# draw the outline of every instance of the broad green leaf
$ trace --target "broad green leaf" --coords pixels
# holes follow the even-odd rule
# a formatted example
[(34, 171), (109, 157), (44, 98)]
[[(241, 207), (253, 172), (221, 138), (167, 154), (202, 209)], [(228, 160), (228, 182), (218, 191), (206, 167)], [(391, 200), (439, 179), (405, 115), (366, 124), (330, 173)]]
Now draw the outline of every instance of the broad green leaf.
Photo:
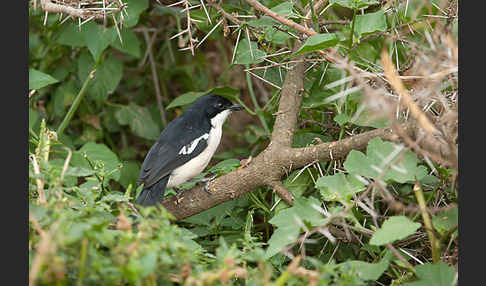
[(76, 25), (72, 23), (67, 23), (62, 29), (57, 39), (57, 43), (74, 47), (88, 47), (88, 48), (92, 55), (94, 60), (96, 61), (101, 53), (114, 41), (117, 36), (116, 31), (114, 27), (106, 28), (101, 25), (91, 21), (81, 26), (81, 29)]
[[(87, 43), (84, 36), (84, 30), (82, 29), (80, 30), (77, 25), (69, 22), (64, 24), (60, 31), (59, 35), (56, 41), (58, 43), (63, 45), (67, 45), (73, 47), (82, 47), (87, 46)], [(92, 25), (90, 23), (86, 23), (86, 25), (88, 24)]]
[(286, 1), (270, 9), (272, 11), (282, 16), (286, 16), (288, 17), (296, 14), (293, 13), (293, 5), (295, 5), (291, 2)]
[(235, 97), (239, 94), (239, 90), (232, 88), (228, 86), (220, 86), (213, 88), (203, 92), (188, 92), (177, 97), (165, 108), (168, 109), (175, 107), (182, 106), (190, 104), (200, 97), (204, 95), (210, 94), (214, 94), (222, 96), (230, 100), (234, 100)]
[[(445, 234), (445, 233), (458, 225), (458, 209), (459, 208), (455, 207), (448, 210), (440, 212), (440, 213), (433, 217), (432, 222), (432, 223), (434, 227), (441, 235)], [(455, 234), (456, 235), (457, 234), (457, 230), (456, 229)]]
[(34, 89), (36, 90), (54, 83), (58, 83), (58, 80), (53, 77), (49, 75), (32, 68), (30, 68), (29, 71), (29, 89)]
[(205, 94), (214, 94), (218, 95), (231, 99), (235, 97), (239, 94), (239, 90), (233, 88), (229, 86), (220, 86), (211, 89), (205, 92)]
[(273, 67), (270, 67), (265, 70), (263, 69), (255, 70), (251, 71), (258, 76), (278, 87), (282, 87), (286, 74), (287, 71), (283, 68), (281, 68), (277, 66)]
[(135, 0), (137, 1), (130, 0), (132, 1), (128, 1), (128, 3), (126, 11), (128, 15), (124, 17), (123, 24), (124, 27), (130, 28), (134, 26), (138, 23), (140, 14), (145, 10), (148, 8), (148, 0)]
[(405, 282), (404, 286), (452, 286), (457, 285), (457, 278), (455, 281), (456, 272), (454, 267), (448, 265), (442, 261), (440, 261), (436, 264), (426, 263), (427, 264), (419, 265), (415, 266), (416, 274), (419, 280), (414, 282), (406, 283)]
[(135, 33), (132, 30), (128, 29), (122, 29), (120, 32), (122, 39), (123, 43), (122, 41), (121, 43), (117, 35), (116, 39), (111, 43), (111, 46), (121, 51), (131, 55), (137, 58), (140, 58), (141, 54), (140, 46), (140, 42), (137, 37)]
[[(274, 25), (280, 25), (275, 20), (268, 16), (263, 16), (263, 17), (249, 21), (247, 25), (258, 28), (264, 28), (264, 33), (265, 40), (278, 44), (285, 44), (285, 41), (291, 37), (288, 33), (283, 32), (275, 28)], [(289, 32), (293, 32), (293, 29), (290, 29)], [(291, 2), (286, 2), (289, 3)]]
[(139, 172), (140, 170), (140, 165), (135, 161), (126, 161), (128, 162), (123, 162), (123, 166), (121, 169), (121, 175), (119, 181), (119, 182), (122, 186), (126, 188), (131, 184), (135, 185), (137, 181)]
[(316, 51), (323, 50), (327, 49), (327, 48), (335, 46), (339, 41), (338, 37), (333, 33), (327, 33), (325, 34), (317, 34), (312, 36), (308, 38), (304, 44), (296, 53), (295, 51), (295, 55), (304, 54)]
[(116, 31), (114, 27), (109, 28), (105, 28), (101, 25), (97, 24), (94, 22), (90, 22), (82, 26), (84, 30), (84, 35), (87, 46), (93, 57), (95, 61), (99, 58), (101, 54), (117, 37)]
[[(418, 166), (419, 161), (415, 153), (409, 150), (402, 155), (400, 154), (403, 147), (389, 142), (385, 142), (378, 138), (374, 138), (368, 142), (366, 155), (359, 151), (353, 150), (349, 153), (344, 164), (345, 169), (351, 173), (357, 174), (371, 178), (380, 178), (386, 182), (393, 181), (401, 183), (410, 182), (416, 179), (421, 180), (426, 174), (426, 168), (423, 166)], [(398, 156), (403, 156), (398, 160)], [(384, 176), (380, 176), (385, 172)]]
[(285, 188), (291, 192), (294, 197), (298, 197), (302, 196), (302, 195), (306, 189), (310, 187), (310, 183), (312, 182), (312, 179), (308, 171), (300, 172), (302, 170), (297, 170), (293, 172), (285, 179), (282, 182)]
[(348, 122), (350, 121), (351, 117), (344, 113), (340, 113), (334, 117), (334, 121), (335, 121), (341, 126), (342, 126)]
[(241, 65), (248, 64), (264, 62), (262, 57), (266, 56), (265, 52), (258, 49), (257, 43), (252, 41), (249, 43), (246, 37), (244, 39), (242, 35), (238, 44), (234, 61), (234, 64), (243, 64)]
[(158, 125), (154, 122), (147, 108), (131, 103), (124, 107), (119, 109), (115, 114), (116, 118), (121, 125), (129, 125), (132, 133), (138, 136), (152, 140), (156, 140), (159, 136), (161, 132)]
[(403, 239), (410, 235), (414, 234), (421, 226), (421, 224), (413, 222), (405, 216), (394, 216), (387, 219), (383, 224), (373, 235), (369, 243), (372, 245), (384, 245), (388, 243), (393, 243), (394, 241)]
[(355, 21), (355, 32), (358, 36), (358, 37), (376, 32), (385, 31), (387, 28), (386, 18), (383, 9), (373, 13), (369, 13), (362, 15), (357, 15)]
[(189, 104), (193, 102), (200, 97), (206, 94), (205, 92), (187, 92), (175, 98), (166, 108), (167, 109), (182, 106)]
[[(90, 83), (87, 94), (89, 98), (96, 101), (97, 103), (101, 103), (108, 98), (109, 94), (113, 93), (121, 80), (123, 73), (123, 64), (118, 58), (110, 57), (103, 61), (102, 61), (94, 73), (94, 77)], [(78, 58), (78, 76), (82, 82), (91, 72), (94, 66), (94, 61), (85, 52)]]
[[(265, 256), (267, 259), (273, 256), (278, 253), (285, 247), (296, 240), (300, 232), (298, 227), (293, 223), (289, 223), (289, 225), (281, 227), (274, 231), (271, 237), (268, 241), (268, 248), (266, 249)], [(279, 214), (285, 211), (286, 210), (282, 210)]]
[(352, 198), (354, 194), (364, 190), (365, 186), (364, 183), (351, 174), (346, 176), (342, 173), (340, 173), (330, 176), (324, 176), (319, 178), (316, 182), (316, 188), (319, 189), (322, 196), (325, 201), (348, 201)]
[(216, 173), (225, 174), (235, 170), (241, 165), (240, 162), (240, 160), (236, 159), (232, 158), (234, 159), (229, 159), (222, 161), (218, 163), (214, 166), (209, 169), (209, 172), (214, 173)]
[(351, 9), (364, 9), (370, 6), (371, 5), (380, 3), (376, 0), (330, 0), (329, 3), (331, 4), (335, 4)]
[(278, 253), (281, 249), (294, 241), (300, 233), (300, 229), (305, 225), (310, 226), (317, 226), (326, 224), (328, 221), (320, 212), (320, 202), (314, 197), (307, 198), (301, 197), (296, 197), (294, 201), (294, 206), (280, 211), (268, 222), (278, 227), (268, 242), (269, 246), (266, 251), (265, 258), (269, 258)]
[(346, 267), (349, 267), (355, 270), (362, 279), (367, 280), (378, 280), (380, 277), (388, 267), (393, 254), (389, 250), (379, 263), (369, 263), (362, 261), (357, 260), (349, 261), (344, 262), (339, 264), (339, 265), (343, 271), (346, 271)]
[(53, 95), (52, 102), (52, 115), (57, 118), (64, 116), (66, 108), (70, 106), (74, 100), (78, 91), (79, 91), (76, 85), (75, 81), (68, 81), (57, 87)]
[[(108, 172), (118, 168), (119, 162), (117, 155), (110, 150), (107, 146), (103, 144), (98, 144), (93, 142), (89, 142), (84, 145), (77, 151), (73, 152), (73, 154), (70, 165), (76, 167), (87, 169), (92, 169), (88, 162), (83, 156), (84, 152), (92, 163), (98, 160), (103, 162), (105, 172)], [(108, 177), (117, 181), (120, 177), (120, 171), (118, 170), (112, 174)]]

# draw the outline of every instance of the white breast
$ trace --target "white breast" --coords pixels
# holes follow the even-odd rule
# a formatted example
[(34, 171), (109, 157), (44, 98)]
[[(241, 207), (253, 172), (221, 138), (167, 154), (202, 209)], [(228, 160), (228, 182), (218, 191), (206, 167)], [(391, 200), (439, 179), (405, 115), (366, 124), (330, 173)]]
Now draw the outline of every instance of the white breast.
[[(220, 143), (222, 132), (222, 127), (227, 117), (231, 114), (231, 110), (225, 110), (213, 118), (211, 122), (212, 127), (209, 134), (205, 134), (193, 141), (189, 147), (183, 147), (180, 152), (185, 154), (193, 151), (201, 139), (208, 139), (207, 148), (196, 157), (192, 159), (183, 165), (177, 168), (172, 172), (167, 185), (168, 188), (177, 186), (198, 175), (205, 169)], [(197, 140), (197, 143), (193, 143)]]

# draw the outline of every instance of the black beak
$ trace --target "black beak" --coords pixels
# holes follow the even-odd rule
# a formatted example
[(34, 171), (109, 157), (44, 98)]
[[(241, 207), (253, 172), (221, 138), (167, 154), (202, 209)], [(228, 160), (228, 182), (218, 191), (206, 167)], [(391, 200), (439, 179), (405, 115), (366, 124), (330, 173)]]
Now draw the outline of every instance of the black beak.
[(242, 105), (238, 104), (234, 103), (236, 104), (231, 105), (229, 108), (230, 110), (235, 111), (243, 110), (245, 108)]

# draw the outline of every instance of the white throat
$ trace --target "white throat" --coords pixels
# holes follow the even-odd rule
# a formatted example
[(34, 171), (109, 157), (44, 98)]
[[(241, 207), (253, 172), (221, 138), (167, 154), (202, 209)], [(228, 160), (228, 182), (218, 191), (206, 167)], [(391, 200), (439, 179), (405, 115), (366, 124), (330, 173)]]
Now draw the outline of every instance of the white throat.
[(211, 124), (213, 129), (214, 128), (220, 129), (229, 115), (230, 115), (232, 111), (230, 110), (224, 110), (211, 119)]

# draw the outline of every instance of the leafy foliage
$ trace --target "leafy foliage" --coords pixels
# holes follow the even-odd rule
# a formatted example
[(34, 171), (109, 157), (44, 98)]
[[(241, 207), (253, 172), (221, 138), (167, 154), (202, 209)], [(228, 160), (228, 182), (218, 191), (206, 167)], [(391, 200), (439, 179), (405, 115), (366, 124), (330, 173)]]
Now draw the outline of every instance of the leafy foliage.
[[(29, 259), (30, 277), (40, 285), (284, 285), (367, 285), (374, 282), (381, 285), (451, 285), (457, 280), (455, 269), (443, 262), (431, 264), (430, 245), (412, 186), (415, 182), (422, 186), (427, 207), (448, 207), (432, 215), (432, 223), (441, 253), (447, 250), (448, 264), (456, 264), (458, 213), (455, 171), (424, 159), (407, 146), (375, 138), (369, 141), (365, 151), (352, 150), (344, 160), (316, 161), (296, 170), (292, 165), (280, 182), (294, 197), (294, 205), (287, 205), (270, 187), (263, 187), (181, 221), (171, 221), (173, 217), (162, 208), (139, 209), (143, 216), (135, 217), (136, 211), (132, 203), (141, 189), (136, 182), (143, 158), (164, 127), (161, 112), (171, 121), (200, 96), (213, 92), (244, 105), (248, 115), (235, 114), (225, 128), (222, 145), (205, 172), (198, 176), (223, 175), (243, 167), (244, 159), (258, 155), (268, 144), (284, 81), (295, 54), (304, 54), (309, 64), (305, 72), (302, 107), (291, 145), (297, 148), (335, 141), (376, 128), (389, 126), (392, 121), (379, 104), (366, 104), (366, 91), (354, 86), (359, 81), (340, 66), (326, 61), (317, 52), (331, 48), (363, 70), (382, 76), (381, 52), (387, 49), (402, 76), (407, 76), (411, 64), (431, 56), (415, 57), (422, 51), (437, 53), (428, 35), (437, 30), (457, 29), (457, 17), (443, 18), (443, 6), (415, 1), (333, 0), (314, 11), (309, 10), (312, 1), (263, 0), (258, 2), (284, 18), (313, 29), (318, 34), (307, 38), (301, 33), (254, 8), (245, 1), (187, 1), (193, 7), (186, 12), (184, 3), (169, 7), (159, 5), (156, 0), (126, 1), (126, 11), (102, 20), (81, 22), (29, 7)], [(453, 78), (447, 78), (433, 94), (454, 97), (458, 87)], [(432, 18), (424, 15), (442, 15), (436, 21), (414, 24)], [(238, 24), (223, 16), (220, 9), (238, 20)], [(427, 107), (437, 113), (446, 112), (432, 104)], [(187, 32), (188, 16), (191, 24), (192, 43)], [(191, 188), (197, 183), (188, 181), (181, 189)], [(298, 37), (303, 45), (292, 53)], [(295, 267), (291, 263), (298, 257), (303, 261)], [(397, 120), (408, 116), (404, 113), (397, 113)], [(385, 89), (383, 97), (395, 96)], [(394, 41), (385, 41), (391, 35), (399, 38)], [(396, 248), (396, 253), (387, 248), (387, 243)], [(156, 96), (161, 98), (162, 109), (157, 103)], [(166, 196), (174, 195), (174, 190), (167, 190)], [(197, 47), (191, 55), (190, 43)], [(64, 122), (67, 129), (59, 131)]]

